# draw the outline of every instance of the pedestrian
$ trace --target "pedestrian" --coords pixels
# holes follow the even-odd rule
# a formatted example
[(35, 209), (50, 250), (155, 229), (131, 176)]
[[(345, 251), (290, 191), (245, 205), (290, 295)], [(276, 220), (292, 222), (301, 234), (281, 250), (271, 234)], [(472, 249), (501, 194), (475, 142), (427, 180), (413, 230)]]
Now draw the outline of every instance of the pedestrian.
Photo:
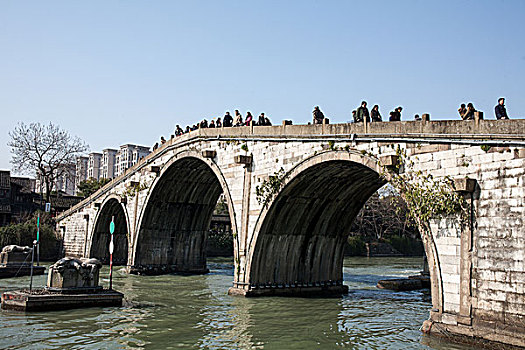
[(250, 124), (253, 120), (253, 116), (252, 116), (251, 112), (248, 111), (246, 115), (245, 124), (246, 126), (250, 126)]
[(460, 116), (464, 121), (465, 118), (465, 114), (466, 116), (467, 110), (466, 106), (463, 102), (460, 106), (460, 108), (458, 108), (458, 112)]
[(219, 117), (218, 116), (216, 123), (216, 128), (221, 128), (222, 126), (221, 118)]
[(506, 110), (504, 103), (505, 103), (505, 98), (502, 97), (498, 99), (498, 103), (495, 107), (495, 113), (496, 119), (500, 120), (503, 119), (509, 119)]
[(399, 106), (394, 111), (390, 112), (390, 116), (389, 120), (392, 121), (401, 121), (401, 114), (402, 108), (403, 107)]
[(265, 118), (265, 117), (264, 113), (261, 113), (258, 118), (257, 126), (258, 124), (258, 126), (262, 126), (266, 125)]
[(382, 120), (382, 119), (381, 115), (379, 111), (379, 107), (376, 103), (376, 105), (374, 105), (370, 113), (371, 113), (371, 118), (372, 122), (381, 122)]
[(476, 112), (476, 110), (472, 103), (471, 102), (467, 104), (467, 110), (463, 118), (463, 120), (474, 120), (474, 112)]
[(208, 126), (208, 128), (215, 128), (215, 124), (214, 120), (211, 120)]
[(264, 125), (267, 126), (272, 126), (272, 124), (269, 118), (265, 116), (264, 119)]
[(243, 120), (242, 116), (239, 111), (240, 110), (235, 110), (235, 122), (234, 126), (238, 127), (243, 125)]
[(165, 144), (166, 142), (165, 138), (164, 138), (162, 135), (160, 139), (161, 143), (161, 144)]
[(319, 106), (315, 106), (313, 112), (313, 124), (322, 124), (322, 123), (324, 119), (324, 115), (320, 109)]
[(179, 136), (183, 134), (184, 132), (180, 126), (178, 125), (176, 125), (175, 132), (175, 136)]
[(223, 126), (226, 127), (232, 127), (233, 125), (233, 118), (230, 114), (230, 112), (226, 112), (225, 116), (223, 118)]
[(414, 120), (417, 121), (421, 121), (422, 119), (419, 114), (415, 114), (414, 116)]
[(158, 142), (154, 144), (156, 145), (153, 146), (153, 151), (156, 151), (157, 150), (159, 146)]
[(370, 122), (369, 110), (368, 110), (366, 101), (362, 101), (361, 104), (361, 106), (357, 108), (355, 116), (354, 122), (362, 122), (366, 120), (368, 122)]

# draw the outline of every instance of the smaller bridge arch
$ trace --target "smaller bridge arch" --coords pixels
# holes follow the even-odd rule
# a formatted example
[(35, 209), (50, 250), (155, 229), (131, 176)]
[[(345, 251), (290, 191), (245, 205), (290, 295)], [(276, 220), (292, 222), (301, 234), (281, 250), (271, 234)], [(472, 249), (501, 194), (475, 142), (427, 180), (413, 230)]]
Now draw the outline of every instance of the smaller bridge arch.
[(154, 182), (145, 201), (139, 220), (133, 255), (133, 265), (130, 269), (130, 273), (149, 274), (156, 274), (173, 272), (186, 273), (204, 273), (208, 272), (206, 265), (206, 249), (207, 235), (212, 215), (220, 195), (224, 192), (227, 203), (232, 225), (232, 231), (235, 237), (236, 228), (231, 198), (226, 182), (220, 170), (214, 162), (193, 151), (183, 151), (173, 156), (171, 160), (164, 166), (158, 177)]
[(92, 233), (90, 242), (91, 242), (88, 256), (101, 260), (104, 264), (108, 264), (110, 256), (109, 251), (109, 244), (111, 237), (109, 230), (110, 223), (113, 218), (115, 225), (114, 242), (113, 265), (127, 265), (128, 261), (129, 243), (129, 230), (128, 217), (125, 206), (122, 205), (119, 197), (115, 195), (111, 195), (106, 198), (97, 214), (94, 227)]

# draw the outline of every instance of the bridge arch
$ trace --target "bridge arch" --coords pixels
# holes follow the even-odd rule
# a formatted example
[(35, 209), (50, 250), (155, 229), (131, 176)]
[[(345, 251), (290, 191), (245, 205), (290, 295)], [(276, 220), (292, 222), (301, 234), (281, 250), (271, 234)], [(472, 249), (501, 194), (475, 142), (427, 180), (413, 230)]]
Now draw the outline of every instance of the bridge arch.
[(109, 249), (110, 235), (109, 228), (112, 218), (114, 218), (115, 227), (114, 236), (114, 242), (113, 265), (127, 265), (128, 261), (129, 243), (129, 220), (126, 207), (121, 204), (120, 197), (113, 195), (109, 195), (103, 202), (95, 218), (95, 224), (92, 231), (90, 242), (90, 247), (88, 256), (96, 258), (100, 260), (105, 264), (109, 264)]
[[(344, 245), (351, 224), (369, 197), (388, 182), (388, 174), (386, 179), (379, 175), (384, 172), (376, 159), (355, 151), (327, 151), (307, 158), (287, 173), (282, 187), (278, 195), (261, 212), (256, 224), (249, 247), (245, 279), (253, 295), (278, 292), (280, 288), (294, 287), (306, 292), (340, 293), (344, 291), (342, 270)], [(432, 297), (434, 306), (441, 305), (441, 279), (435, 244), (432, 237), (422, 237), (431, 270), (432, 288)]]
[[(236, 224), (230, 192), (223, 174), (213, 160), (202, 157), (200, 153), (193, 151), (183, 151), (174, 155), (163, 167), (150, 189), (139, 218), (133, 251), (133, 265), (130, 269), (130, 273), (149, 274), (157, 274), (173, 272), (186, 273), (206, 273), (206, 239), (212, 214), (220, 195), (224, 193), (228, 206), (233, 236), (236, 237)], [(237, 245), (236, 238), (233, 245)]]

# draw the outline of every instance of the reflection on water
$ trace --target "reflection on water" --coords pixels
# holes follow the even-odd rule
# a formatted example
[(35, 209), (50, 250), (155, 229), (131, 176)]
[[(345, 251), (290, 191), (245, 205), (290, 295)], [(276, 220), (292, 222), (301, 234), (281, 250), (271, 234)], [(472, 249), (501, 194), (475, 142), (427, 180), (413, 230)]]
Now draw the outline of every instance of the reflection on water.
[[(355, 349), (468, 349), (468, 348), (421, 335), (419, 328), (428, 315), (431, 306), (429, 292), (395, 292), (376, 289), (378, 279), (416, 274), (421, 269), (422, 258), (349, 258), (345, 259), (344, 280), (351, 290), (347, 296), (332, 298), (297, 298), (275, 297), (248, 298), (227, 296), (233, 277), (233, 267), (231, 259), (214, 258), (209, 261), (210, 274), (195, 276), (143, 276), (127, 275), (121, 268), (117, 268), (114, 280), (114, 288), (125, 293), (126, 301), (122, 308), (95, 308), (39, 313), (0, 312), (0, 348), (27, 349), (156, 349), (193, 348), (216, 349), (331, 349), (341, 347)], [(20, 278), (0, 280), (0, 290), (14, 289), (28, 286), (29, 276)], [(44, 286), (46, 276), (35, 276), (35, 285)], [(102, 283), (108, 285), (108, 268), (103, 268)]]

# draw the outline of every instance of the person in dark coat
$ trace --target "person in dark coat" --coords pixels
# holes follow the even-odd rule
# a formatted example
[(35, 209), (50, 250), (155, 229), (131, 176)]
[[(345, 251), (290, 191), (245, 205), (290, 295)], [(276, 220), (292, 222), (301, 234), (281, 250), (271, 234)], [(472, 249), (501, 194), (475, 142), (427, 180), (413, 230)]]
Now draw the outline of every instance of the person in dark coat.
[(389, 120), (392, 121), (401, 121), (401, 114), (402, 108), (403, 107), (399, 106), (394, 111), (390, 112), (390, 116)]
[(368, 110), (366, 101), (362, 101), (361, 105), (356, 111), (354, 122), (362, 122), (366, 120), (368, 122), (370, 122), (369, 110)]
[(380, 114), (379, 110), (379, 106), (375, 104), (370, 113), (371, 113), (371, 118), (372, 122), (381, 122), (382, 120), (381, 114)]
[(222, 126), (222, 122), (220, 117), (218, 117), (216, 123), (216, 128), (221, 128)]
[(505, 99), (503, 98), (499, 98), (498, 103), (499, 104), (495, 106), (495, 113), (496, 119), (500, 120), (501, 119), (509, 119), (509, 117), (508, 117), (504, 103), (505, 103)]
[(474, 120), (474, 112), (476, 112), (476, 110), (472, 103), (468, 103), (467, 106), (467, 111), (465, 114), (463, 119), (466, 120)]
[(225, 116), (223, 118), (223, 126), (226, 127), (232, 127), (233, 123), (233, 118), (230, 114), (230, 112), (226, 112)]
[(208, 128), (214, 128), (216, 127), (215, 124), (214, 120), (211, 120), (208, 126)]
[(264, 119), (264, 125), (267, 126), (272, 126), (272, 124), (268, 117), (265, 116)]
[(265, 117), (264, 113), (261, 113), (258, 118), (257, 125), (260, 126), (265, 126), (266, 124)]
[(324, 117), (324, 115), (320, 109), (319, 106), (316, 106), (313, 111), (313, 124), (322, 124)]

